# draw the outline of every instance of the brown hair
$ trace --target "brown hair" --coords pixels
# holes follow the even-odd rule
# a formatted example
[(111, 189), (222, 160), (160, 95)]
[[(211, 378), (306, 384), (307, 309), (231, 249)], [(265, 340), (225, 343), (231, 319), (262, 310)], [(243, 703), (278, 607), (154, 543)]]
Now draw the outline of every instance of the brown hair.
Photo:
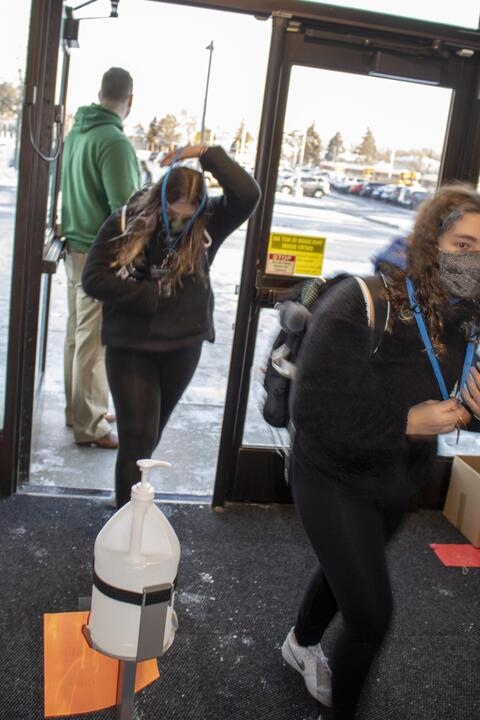
[(123, 102), (131, 96), (133, 91), (133, 80), (130, 74), (122, 68), (116, 67), (112, 67), (104, 73), (101, 83), (100, 94), (103, 100), (111, 101), (117, 103)]
[[(440, 339), (443, 328), (442, 311), (449, 299), (441, 284), (438, 269), (439, 237), (467, 213), (480, 213), (480, 196), (470, 184), (454, 183), (440, 188), (434, 196), (420, 206), (412, 233), (408, 236), (406, 249), (408, 274), (414, 283), (417, 301), (423, 313), (435, 351), (439, 354), (445, 351)], [(405, 283), (405, 273), (391, 266), (383, 267), (388, 276), (388, 294), (394, 316), (399, 316), (406, 322), (413, 322), (413, 314), (410, 308)]]
[[(127, 265), (143, 252), (154, 234), (158, 231), (159, 223), (163, 224), (162, 213), (162, 187), (167, 175), (144, 192), (138, 193), (132, 198), (127, 207), (127, 226), (124, 234), (119, 238), (118, 255), (114, 263), (116, 267)], [(173, 287), (180, 283), (183, 276), (196, 274), (205, 277), (204, 259), (205, 251), (205, 212), (195, 220), (187, 235), (182, 241), (180, 246), (175, 248), (170, 264), (170, 279)], [(186, 167), (176, 167), (169, 172), (166, 190), (166, 200), (169, 205), (181, 200), (197, 207), (206, 191), (203, 176), (200, 172)]]

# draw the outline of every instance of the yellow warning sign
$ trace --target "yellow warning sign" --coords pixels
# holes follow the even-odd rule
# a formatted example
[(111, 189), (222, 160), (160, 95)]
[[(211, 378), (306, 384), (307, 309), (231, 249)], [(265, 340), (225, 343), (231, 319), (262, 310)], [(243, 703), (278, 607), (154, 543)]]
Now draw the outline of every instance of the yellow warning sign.
[(270, 234), (266, 265), (266, 274), (302, 276), (316, 276), (321, 275), (325, 251), (326, 238), (272, 232)]

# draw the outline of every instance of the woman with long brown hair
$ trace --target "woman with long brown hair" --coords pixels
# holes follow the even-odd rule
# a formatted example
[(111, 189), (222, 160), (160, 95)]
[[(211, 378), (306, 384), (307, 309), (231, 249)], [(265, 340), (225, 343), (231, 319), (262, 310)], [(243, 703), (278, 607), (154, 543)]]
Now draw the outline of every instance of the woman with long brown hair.
[[(480, 420), (480, 374), (474, 360), (480, 322), (480, 195), (470, 186), (457, 184), (441, 188), (418, 212), (415, 226), (406, 243), (405, 258), (385, 253), (378, 264), (385, 282), (384, 301), (389, 303), (390, 318), (379, 349), (372, 353), (372, 335), (364, 297), (355, 278), (341, 281), (319, 299), (298, 359), (292, 411), (294, 435), (290, 480), (299, 515), (319, 562), (307, 589), (296, 620), (283, 645), (282, 654), (287, 663), (300, 672), (310, 693), (326, 706), (333, 706), (334, 720), (352, 720), (366, 675), (389, 626), (392, 610), (392, 594), (384, 547), (404, 518), (409, 499), (428, 481), (436, 449), (437, 435), (468, 426), (474, 416)], [(343, 620), (328, 664), (319, 642), (336, 613), (340, 612)]]
[[(115, 482), (117, 504), (121, 506), (129, 500), (131, 487), (140, 477), (135, 461), (141, 457), (151, 457), (170, 415), (188, 384), (198, 364), (203, 341), (214, 341), (213, 296), (209, 280), (209, 268), (218, 249), (225, 239), (252, 214), (260, 197), (258, 183), (218, 146), (194, 145), (167, 154), (161, 163), (169, 168), (159, 182), (133, 196), (124, 208), (112, 214), (102, 227), (90, 252), (83, 275), (83, 285), (86, 293), (103, 302), (102, 340), (106, 347), (107, 374), (116, 412), (119, 440)], [(209, 199), (202, 173), (176, 163), (198, 157), (202, 168), (211, 172), (223, 190), (223, 194)]]

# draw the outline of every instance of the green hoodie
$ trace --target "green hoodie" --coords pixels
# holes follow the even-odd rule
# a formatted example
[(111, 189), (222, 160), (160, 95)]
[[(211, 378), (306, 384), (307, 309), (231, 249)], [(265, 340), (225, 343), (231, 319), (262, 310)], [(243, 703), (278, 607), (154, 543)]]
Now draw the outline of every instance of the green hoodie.
[(124, 134), (121, 119), (116, 113), (98, 104), (78, 108), (75, 118), (75, 124), (65, 140), (63, 155), (61, 187), (62, 195), (62, 232), (72, 250), (80, 252), (88, 252), (101, 226), (111, 213), (126, 203), (131, 194), (140, 187), (140, 171), (134, 148)]

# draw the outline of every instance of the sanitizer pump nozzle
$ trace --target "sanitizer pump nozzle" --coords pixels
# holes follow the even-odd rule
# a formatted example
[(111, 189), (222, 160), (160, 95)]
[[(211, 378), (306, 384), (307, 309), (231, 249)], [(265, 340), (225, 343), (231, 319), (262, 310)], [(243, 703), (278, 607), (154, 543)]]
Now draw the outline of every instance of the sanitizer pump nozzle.
[(134, 564), (141, 562), (142, 557), (141, 550), (144, 521), (145, 515), (150, 505), (154, 499), (155, 492), (153, 487), (149, 481), (148, 476), (151, 469), (157, 467), (171, 467), (171, 464), (165, 461), (150, 459), (142, 459), (137, 461), (137, 465), (141, 472), (141, 481), (132, 487), (131, 498), (133, 509), (132, 527), (131, 531), (129, 549), (127, 560)]
[(141, 473), (141, 481), (132, 487), (132, 491), (131, 496), (132, 500), (152, 500), (154, 496), (154, 488), (150, 483), (148, 478), (150, 470), (156, 467), (165, 467), (170, 468), (171, 464), (168, 462), (160, 460), (148, 459), (141, 459), (136, 461)]

